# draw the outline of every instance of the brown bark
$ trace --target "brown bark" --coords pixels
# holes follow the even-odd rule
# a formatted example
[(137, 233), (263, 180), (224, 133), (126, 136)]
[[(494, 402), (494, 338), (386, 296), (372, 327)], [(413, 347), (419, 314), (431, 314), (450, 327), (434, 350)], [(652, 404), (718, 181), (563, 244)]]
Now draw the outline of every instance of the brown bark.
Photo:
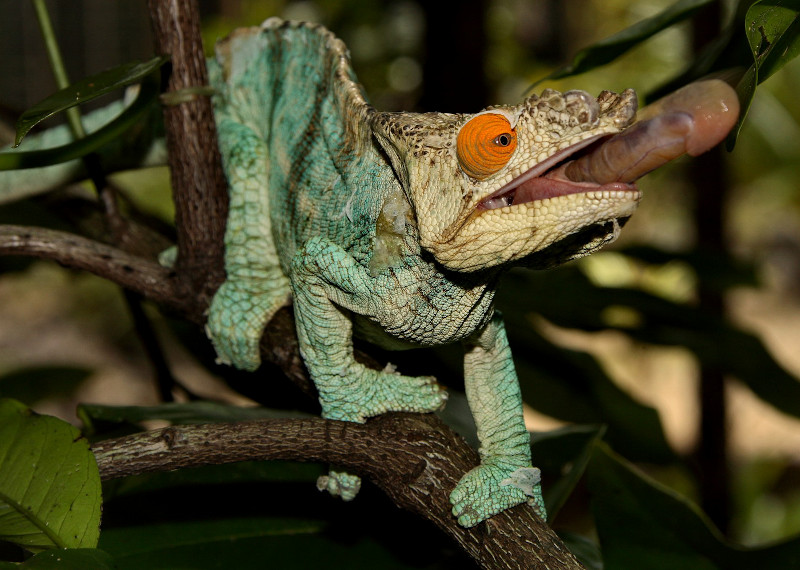
[[(216, 130), (210, 97), (198, 95), (178, 104), (164, 106), (163, 111), (175, 207), (178, 253), (176, 268), (181, 282), (201, 309), (205, 309), (213, 294), (224, 279), (224, 233), (228, 207), (225, 181), (216, 140)], [(194, 0), (149, 0), (148, 4), (153, 27), (157, 52), (171, 55), (171, 69), (167, 85), (167, 93), (206, 86), (208, 78), (200, 32), (198, 9)]]
[(185, 316), (193, 316), (189, 301), (177, 293), (176, 276), (175, 272), (156, 263), (114, 247), (80, 236), (66, 232), (34, 227), (6, 225), (0, 225), (0, 255), (21, 255), (53, 260), (66, 267), (87, 271), (110, 280), (125, 288), (138, 293)]
[(97, 443), (93, 447), (102, 479), (109, 479), (148, 472), (248, 460), (296, 460), (332, 463), (368, 478), (384, 491), (397, 505), (430, 520), (453, 539), (484, 569), (564, 569), (581, 567), (550, 528), (535, 515), (530, 507), (522, 505), (506, 511), (471, 529), (460, 528), (450, 511), (449, 493), (463, 474), (478, 462), (477, 453), (434, 416), (414, 414), (386, 414), (363, 424), (315, 419), (281, 419), (223, 424), (176, 426)]

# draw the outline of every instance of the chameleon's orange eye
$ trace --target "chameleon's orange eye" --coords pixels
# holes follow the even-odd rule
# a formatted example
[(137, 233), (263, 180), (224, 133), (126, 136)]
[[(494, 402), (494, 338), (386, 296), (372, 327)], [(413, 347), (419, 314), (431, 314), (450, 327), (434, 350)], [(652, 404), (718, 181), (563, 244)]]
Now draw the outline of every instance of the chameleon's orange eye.
[(516, 147), (516, 134), (506, 117), (498, 113), (487, 113), (476, 116), (462, 127), (457, 136), (457, 157), (462, 170), (471, 177), (478, 179), (484, 179), (497, 172), (508, 162)]

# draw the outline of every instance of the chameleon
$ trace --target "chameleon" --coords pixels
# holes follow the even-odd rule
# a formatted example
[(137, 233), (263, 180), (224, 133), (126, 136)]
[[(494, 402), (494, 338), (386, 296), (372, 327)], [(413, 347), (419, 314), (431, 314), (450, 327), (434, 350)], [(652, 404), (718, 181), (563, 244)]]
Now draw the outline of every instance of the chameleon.
[[(225, 238), (226, 279), (211, 301), (206, 328), (220, 362), (253, 372), (260, 366), (259, 343), (264, 327), (281, 307), (293, 304), (300, 353), (318, 392), (323, 418), (356, 423), (389, 411), (432, 413), (445, 406), (448, 392), (431, 377), (407, 377), (388, 365), (382, 370), (370, 369), (353, 359), (353, 337), (393, 350), (457, 343), (463, 345), (465, 391), (477, 429), (480, 463), (464, 475), (449, 495), (459, 525), (470, 528), (513, 506), (526, 502), (546, 518), (539, 468), (533, 467), (520, 390), (501, 315), (493, 307), (499, 277), (513, 265), (543, 270), (594, 252), (614, 240), (642, 197), (635, 180), (681, 154), (698, 155), (720, 142), (738, 119), (738, 102), (732, 89), (717, 79), (693, 84), (637, 113), (637, 97), (631, 88), (620, 93), (546, 90), (515, 105), (492, 106), (472, 114), (384, 112), (373, 109), (356, 79), (345, 44), (321, 25), (270, 19), (258, 26), (237, 29), (216, 45), (216, 55), (207, 61), (221, 154), (229, 188), (230, 208)], [(317, 482), (319, 487), (350, 501), (358, 494), (361, 478), (333, 468)]]

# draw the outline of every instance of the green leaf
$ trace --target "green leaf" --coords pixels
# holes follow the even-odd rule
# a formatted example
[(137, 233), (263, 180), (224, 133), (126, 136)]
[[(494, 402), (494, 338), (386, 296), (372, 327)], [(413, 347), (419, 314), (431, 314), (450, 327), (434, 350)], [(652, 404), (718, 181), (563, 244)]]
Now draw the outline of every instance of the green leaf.
[(548, 79), (557, 79), (582, 73), (609, 63), (629, 50), (661, 31), (692, 16), (695, 12), (704, 6), (710, 3), (714, 0), (680, 0), (652, 17), (643, 20), (578, 52), (571, 64), (558, 69), (537, 82), (537, 84)]
[(81, 548), (82, 549), (66, 549), (50, 550), (37, 554), (22, 564), (13, 567), (27, 570), (112, 570), (118, 568), (109, 554), (101, 550)]
[(746, 19), (746, 32), (758, 72), (758, 84), (762, 83), (800, 53), (800, 0), (760, 0), (752, 5), (747, 12)]
[(15, 147), (19, 145), (21, 141), (25, 136), (36, 124), (57, 113), (135, 83), (139, 83), (169, 60), (169, 56), (159, 56), (145, 62), (132, 62), (83, 79), (49, 96), (26, 111), (21, 115), (16, 124), (16, 133)]
[(726, 541), (700, 510), (690, 501), (638, 471), (602, 444), (596, 446), (589, 468), (589, 488), (605, 565), (608, 570), (634, 568), (646, 570), (672, 570), (676, 568), (690, 568), (694, 570), (773, 568), (800, 568), (800, 538), (763, 548), (744, 548)]
[(157, 99), (159, 91), (158, 82), (151, 79), (147, 79), (142, 82), (138, 97), (123, 112), (107, 124), (84, 137), (62, 146), (40, 150), (26, 151), (9, 151), (0, 153), (0, 170), (10, 170), (32, 168), (38, 168), (75, 159), (97, 150), (106, 145), (110, 144), (130, 128), (138, 123), (151, 108), (153, 102)]
[(34, 553), (51, 548), (93, 548), (97, 545), (101, 507), (100, 479), (96, 463), (87, 442), (76, 428), (57, 418), (37, 415), (21, 403), (8, 399), (0, 399), (0, 540), (14, 543)]
[(753, 61), (736, 86), (737, 94), (740, 100), (741, 108), (739, 120), (726, 139), (726, 149), (732, 150), (747, 114), (757, 86), (771, 76), (800, 53), (800, 0), (757, 0), (748, 8), (745, 18), (745, 31)]

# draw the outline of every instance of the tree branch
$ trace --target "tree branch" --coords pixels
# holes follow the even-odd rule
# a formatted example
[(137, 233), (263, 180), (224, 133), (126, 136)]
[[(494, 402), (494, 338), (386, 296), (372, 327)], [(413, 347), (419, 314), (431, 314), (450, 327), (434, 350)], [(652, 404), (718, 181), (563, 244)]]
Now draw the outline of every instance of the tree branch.
[[(174, 201), (178, 251), (176, 266), (177, 273), (186, 284), (199, 308), (204, 311), (212, 296), (224, 279), (224, 235), (228, 209), (227, 187), (216, 142), (216, 129), (210, 97), (195, 96), (176, 105), (165, 105), (163, 111)], [(207, 86), (208, 78), (200, 30), (198, 9), (194, 0), (149, 0), (148, 5), (155, 38), (157, 52), (171, 55), (171, 71), (166, 91), (172, 92)]]
[(460, 528), (451, 512), (449, 493), (463, 474), (478, 462), (478, 455), (464, 441), (434, 416), (417, 414), (386, 414), (363, 424), (325, 420), (319, 418), (267, 420), (226, 424), (175, 426), (97, 443), (92, 447), (103, 480), (143, 473), (204, 465), (257, 460), (289, 460), (331, 463), (368, 478), (384, 491), (397, 506), (412, 511), (431, 521), (452, 538), (485, 569), (572, 569), (581, 567), (550, 528), (534, 515), (532, 508), (522, 505), (506, 511), (471, 529)]
[(175, 272), (156, 263), (125, 252), (117, 248), (71, 233), (43, 228), (9, 225), (0, 225), (0, 255), (21, 255), (53, 260), (69, 268), (84, 270), (105, 278), (121, 286), (138, 293), (185, 316), (198, 316), (191, 311), (193, 303), (189, 302), (180, 294)]

